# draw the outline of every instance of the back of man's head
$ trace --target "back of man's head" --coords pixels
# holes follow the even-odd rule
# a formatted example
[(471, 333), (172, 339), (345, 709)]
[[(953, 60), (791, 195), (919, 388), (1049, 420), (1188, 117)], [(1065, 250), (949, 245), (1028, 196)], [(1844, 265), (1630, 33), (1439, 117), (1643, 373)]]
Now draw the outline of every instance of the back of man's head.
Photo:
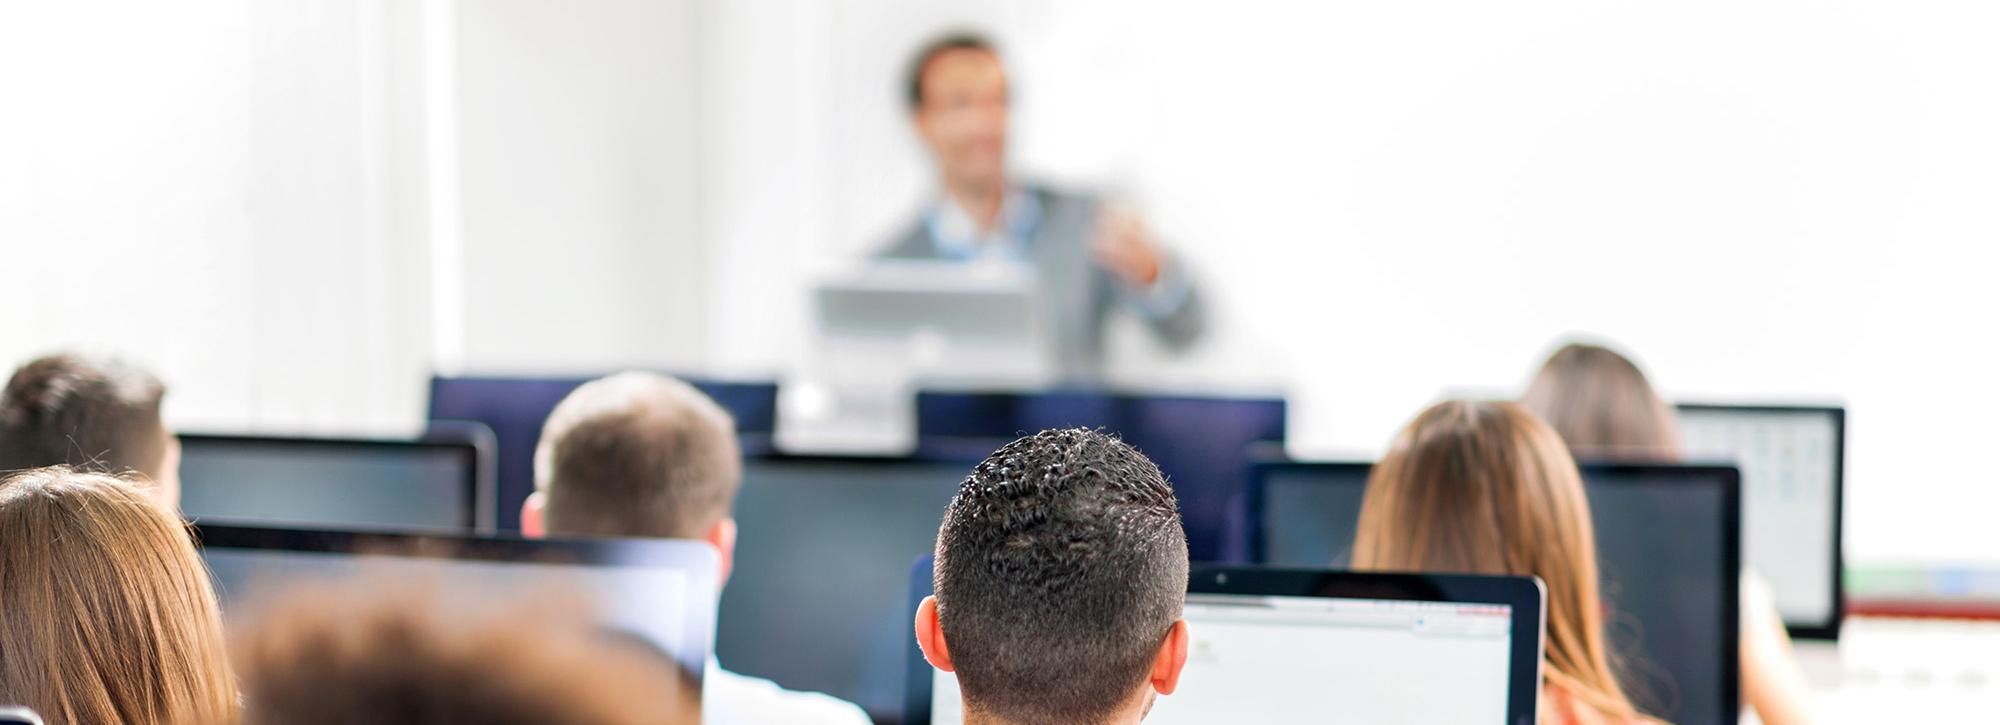
[(585, 383), (558, 404), (545, 424), (535, 458), (536, 484), (545, 501), (545, 527), (549, 535), (564, 536), (700, 538), (707, 528), (728, 516), (741, 476), (741, 460), (731, 417), (711, 399), (685, 382), (654, 374), (629, 371)]
[(1105, 433), (1075, 429), (1046, 431), (1003, 446), (973, 471), (948, 507), (936, 546), (936, 616), (969, 710), (1014, 723), (1090, 723), (1103, 721), (1138, 693), (1182, 611), (1188, 575), (1187, 545), (1174, 494), (1157, 467), (1136, 450)]
[(0, 472), (65, 464), (80, 468), (118, 473), (136, 471), (159, 482), (165, 476), (171, 441), (160, 415), (165, 386), (148, 371), (115, 360), (76, 354), (57, 354), (34, 359), (16, 370), (0, 395)]

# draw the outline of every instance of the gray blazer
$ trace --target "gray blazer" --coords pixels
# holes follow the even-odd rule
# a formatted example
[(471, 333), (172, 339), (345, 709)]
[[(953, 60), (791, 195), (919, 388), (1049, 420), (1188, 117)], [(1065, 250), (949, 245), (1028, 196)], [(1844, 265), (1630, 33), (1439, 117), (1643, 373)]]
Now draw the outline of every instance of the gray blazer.
[[(1041, 216), (1028, 240), (1028, 254), (1034, 266), (1044, 303), (1044, 324), (1060, 375), (1069, 382), (1090, 382), (1102, 374), (1106, 326), (1115, 307), (1120, 306), (1122, 281), (1095, 262), (1090, 249), (1098, 205), (1094, 198), (1056, 192), (1045, 188), (1029, 187), (1041, 205)], [(1200, 296), (1191, 276), (1177, 269), (1190, 288), (1179, 308), (1164, 316), (1140, 315), (1157, 337), (1175, 350), (1185, 348), (1200, 336), (1204, 323)], [(887, 259), (937, 260), (941, 258), (928, 224), (921, 217), (876, 257)], [(1164, 264), (1179, 265), (1176, 259), (1168, 258)]]

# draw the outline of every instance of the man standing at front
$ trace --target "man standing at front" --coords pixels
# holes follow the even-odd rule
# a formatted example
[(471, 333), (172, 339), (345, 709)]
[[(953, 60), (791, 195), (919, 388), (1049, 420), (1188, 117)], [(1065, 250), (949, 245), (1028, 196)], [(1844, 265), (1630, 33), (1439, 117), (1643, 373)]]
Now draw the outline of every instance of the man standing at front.
[(1101, 372), (1106, 324), (1114, 309), (1122, 307), (1139, 316), (1161, 340), (1178, 349), (1192, 343), (1202, 332), (1201, 306), (1193, 282), (1182, 264), (1158, 245), (1137, 217), (1106, 208), (1095, 199), (1017, 182), (1008, 176), (1006, 157), (1010, 87), (993, 44), (976, 36), (954, 35), (929, 43), (913, 60), (906, 81), (906, 99), (914, 126), (936, 162), (942, 192), (917, 221), (879, 256), (886, 259), (986, 261), (1028, 265), (1034, 272), (1059, 373), (1069, 379), (1091, 379)]

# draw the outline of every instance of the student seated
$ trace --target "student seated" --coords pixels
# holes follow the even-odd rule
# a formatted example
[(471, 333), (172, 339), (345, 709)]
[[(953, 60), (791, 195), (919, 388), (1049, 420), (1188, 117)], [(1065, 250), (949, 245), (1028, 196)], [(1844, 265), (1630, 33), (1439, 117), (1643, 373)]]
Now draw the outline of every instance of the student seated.
[(483, 608), (469, 601), (448, 607), (426, 593), (351, 584), (346, 587), (310, 586), (281, 593), (236, 640), (234, 652), (245, 698), (243, 725), (547, 725), (694, 725), (700, 722), (696, 690), (669, 659), (603, 633), (559, 608), (516, 605), (503, 609)]
[[(1684, 458), (1674, 411), (1635, 363), (1617, 352), (1602, 346), (1570, 343), (1555, 351), (1538, 371), (1522, 399), (1522, 406), (1548, 421), (1578, 458), (1616, 461), (1679, 460)], [(1746, 571), (1741, 586), (1739, 653), (1744, 700), (1766, 725), (1792, 725), (1809, 722), (1808, 685), (1794, 655), (1793, 646), (1764, 579)]]
[[(726, 582), (738, 529), (730, 513), (741, 478), (741, 459), (731, 417), (707, 396), (683, 382), (655, 374), (628, 372), (585, 383), (560, 402), (546, 421), (535, 457), (537, 491), (527, 500), (522, 513), (523, 534), (533, 537), (642, 537), (700, 539), (719, 551), (722, 576)], [(704, 683), (704, 721), (710, 725), (741, 723), (828, 723), (865, 725), (871, 721), (859, 707), (825, 695), (784, 690), (769, 681), (733, 674), (711, 660)]]
[(1580, 474), (1560, 438), (1547, 425), (1515, 404), (1451, 401), (1423, 411), (1399, 433), (1369, 478), (1357, 530), (1352, 566), (1361, 570), (1540, 576), (1547, 589), (1547, 627), (1541, 723), (1570, 724), (1651, 722), (1632, 705), (1613, 673), (1605, 638), (1593, 525)]
[(208, 575), (180, 518), (132, 483), (107, 475), (57, 467), (31, 470), (0, 480), (0, 623), (0, 704), (24, 705), (39, 713), (49, 725), (209, 725), (234, 721), (236, 697), (217, 605)]
[(957, 675), (967, 723), (979, 725), (1127, 724), (1141, 722), (1157, 696), (1172, 694), (1188, 655), (1188, 625), (1181, 617), (1188, 580), (1187, 545), (1173, 492), (1155, 465), (1136, 450), (1103, 432), (1075, 429), (1047, 431), (1007, 444), (976, 467), (947, 508), (935, 549), (935, 595), (922, 601), (914, 623), (919, 647), (932, 666)]
[(157, 499), (178, 510), (180, 442), (161, 421), (161, 405), (166, 389), (157, 378), (142, 369), (114, 360), (75, 354), (55, 354), (35, 359), (17, 369), (0, 395), (0, 473), (56, 465), (69, 465), (81, 469), (142, 476)]

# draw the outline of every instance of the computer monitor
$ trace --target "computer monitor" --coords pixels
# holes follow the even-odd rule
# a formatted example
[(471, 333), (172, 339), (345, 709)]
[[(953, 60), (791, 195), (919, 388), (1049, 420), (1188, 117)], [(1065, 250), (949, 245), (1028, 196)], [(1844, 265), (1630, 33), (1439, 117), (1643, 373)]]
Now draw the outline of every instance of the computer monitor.
[[(479, 376), (435, 376), (430, 383), (428, 417), (434, 424), (445, 421), (477, 421), (491, 428), (497, 439), (497, 528), (502, 531), (518, 531), (521, 506), (534, 489), (533, 458), (545, 419), (565, 395), (596, 376), (527, 377)], [(778, 388), (774, 382), (733, 382), (682, 378), (712, 398), (732, 415), (748, 449), (754, 436), (767, 440), (775, 427)]]
[[(1738, 488), (1735, 468), (1712, 466), (1599, 464), (1582, 464), (1597, 542), (1602, 595), (1606, 602), (1606, 628), (1611, 647), (1623, 664), (1623, 685), (1636, 704), (1649, 714), (1687, 725), (1736, 722), (1738, 706)], [(1256, 530), (1252, 535), (1259, 562), (1278, 566), (1349, 566), (1370, 463), (1269, 462), (1259, 465), (1249, 498)]]
[(351, 581), (369, 587), (405, 581), (442, 592), (498, 599), (544, 595), (581, 595), (607, 628), (639, 638), (671, 656), (687, 672), (699, 678), (713, 649), (718, 558), (713, 548), (702, 542), (665, 540), (533, 540), (202, 525), (195, 532), (226, 615), (290, 583)]
[(816, 282), (813, 296), (818, 346), (814, 376), (835, 385), (872, 384), (886, 377), (909, 380), (936, 379), (1027, 385), (1047, 384), (1056, 374), (1053, 350), (1043, 329), (1044, 319), (1033, 273), (1017, 265), (925, 260), (876, 260), (826, 276)]
[(1173, 486), (1181, 507), (1192, 559), (1199, 561), (1248, 561), (1248, 542), (1240, 540), (1242, 508), (1240, 498), (1246, 484), (1254, 447), (1261, 443), (1282, 443), (1286, 435), (1287, 404), (1282, 397), (1229, 397), (1076, 390), (1042, 392), (933, 390), (920, 392), (916, 403), (919, 451), (983, 455), (1018, 437), (1051, 428), (1090, 427), (1110, 430), (1154, 460)]
[(181, 434), (182, 512), (197, 521), (353, 529), (421, 530), (466, 533), (491, 529), (493, 522), (493, 453), (490, 435), (479, 429), (461, 428), (453, 435), (414, 440), (322, 438)]
[(739, 534), (732, 576), (723, 590), (717, 659), (732, 671), (770, 679), (788, 688), (827, 693), (860, 705), (881, 723), (900, 717), (903, 700), (903, 648), (910, 640), (910, 621), (903, 602), (909, 561), (931, 551), (947, 504), (977, 462), (904, 458), (766, 456), (747, 457), (735, 511)]
[(1794, 636), (1835, 640), (1844, 614), (1842, 539), (1845, 409), (1837, 407), (1682, 404), (1677, 407), (1682, 446), (1694, 458), (1736, 461), (1743, 475), (1744, 558), (1748, 569), (1768, 581), (1777, 607)]
[[(1175, 693), (1155, 700), (1147, 725), (1299, 722), (1534, 724), (1540, 690), (1546, 592), (1535, 578), (1360, 573), (1197, 564), (1192, 567), (1183, 617), (1189, 622), (1189, 656)], [(960, 725), (964, 718), (956, 677), (928, 666), (913, 642), (908, 643), (910, 692), (905, 725)], [(910, 610), (931, 591), (931, 560), (925, 559), (912, 571)]]

